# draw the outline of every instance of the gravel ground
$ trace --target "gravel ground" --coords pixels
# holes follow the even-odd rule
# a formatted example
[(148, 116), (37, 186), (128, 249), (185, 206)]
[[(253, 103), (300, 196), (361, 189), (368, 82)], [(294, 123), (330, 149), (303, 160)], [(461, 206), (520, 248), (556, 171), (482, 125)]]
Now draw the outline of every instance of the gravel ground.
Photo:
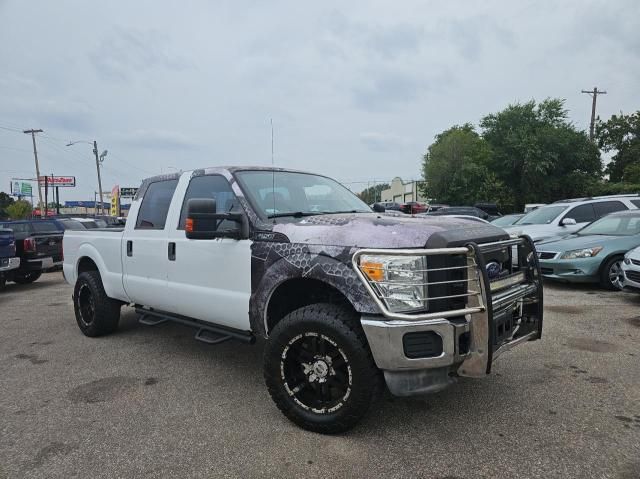
[(571, 287), (548, 283), (545, 291), (546, 313), (543, 340), (523, 345), (501, 356), (494, 365), (494, 374), (483, 380), (462, 380), (442, 393), (419, 399), (396, 399), (386, 394), (357, 428), (345, 435), (329, 437), (306, 432), (293, 426), (279, 413), (267, 394), (261, 375), (262, 344), (252, 346), (230, 343), (211, 347), (193, 340), (193, 331), (177, 325), (138, 326), (133, 311), (125, 308), (118, 333), (97, 340), (84, 337), (75, 324), (69, 288), (58, 274), (48, 274), (30, 286), (10, 285), (0, 296), (0, 478), (233, 477), (330, 477), (519, 478), (640, 478), (640, 294), (604, 292), (592, 287)]

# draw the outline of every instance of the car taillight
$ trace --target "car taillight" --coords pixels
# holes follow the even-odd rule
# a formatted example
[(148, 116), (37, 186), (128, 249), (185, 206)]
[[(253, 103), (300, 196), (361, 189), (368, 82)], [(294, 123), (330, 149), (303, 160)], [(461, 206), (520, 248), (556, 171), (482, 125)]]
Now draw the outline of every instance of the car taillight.
[(36, 252), (36, 243), (34, 238), (25, 238), (23, 244), (25, 253), (26, 252)]

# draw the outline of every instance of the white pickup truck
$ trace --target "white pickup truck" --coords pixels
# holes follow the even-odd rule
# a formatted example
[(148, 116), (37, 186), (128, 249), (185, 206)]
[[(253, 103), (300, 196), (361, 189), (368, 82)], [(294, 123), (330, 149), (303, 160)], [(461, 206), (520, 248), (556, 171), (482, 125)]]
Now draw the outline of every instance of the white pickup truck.
[(492, 361), (505, 349), (542, 337), (542, 283), (533, 244), (528, 237), (513, 238), (493, 225), (441, 217), (421, 217), (375, 212), (340, 184), (324, 176), (275, 168), (231, 167), (206, 169), (146, 179), (138, 190), (124, 229), (66, 231), (64, 238), (64, 276), (73, 287), (74, 308), (78, 326), (87, 337), (111, 333), (118, 327), (121, 305), (134, 306), (142, 323), (150, 325), (173, 321), (197, 328), (196, 339), (214, 344), (233, 339), (253, 344), (256, 337), (265, 338), (264, 374), (269, 393), (283, 413), (299, 426), (326, 434), (344, 431), (357, 424), (384, 383), (394, 395), (405, 396), (437, 391), (454, 382), (457, 376), (482, 377), (490, 373)]

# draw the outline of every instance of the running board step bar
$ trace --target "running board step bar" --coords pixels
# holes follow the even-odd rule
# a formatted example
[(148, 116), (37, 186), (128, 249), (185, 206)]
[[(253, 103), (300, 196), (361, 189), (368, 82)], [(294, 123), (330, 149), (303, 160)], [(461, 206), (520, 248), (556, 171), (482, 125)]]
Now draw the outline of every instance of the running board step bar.
[(195, 339), (208, 344), (219, 344), (231, 339), (250, 344), (254, 344), (256, 339), (253, 334), (247, 331), (238, 330), (219, 325), (204, 322), (191, 318), (145, 308), (137, 305), (134, 310), (141, 316), (137, 319), (141, 324), (153, 326), (170, 321), (198, 329)]

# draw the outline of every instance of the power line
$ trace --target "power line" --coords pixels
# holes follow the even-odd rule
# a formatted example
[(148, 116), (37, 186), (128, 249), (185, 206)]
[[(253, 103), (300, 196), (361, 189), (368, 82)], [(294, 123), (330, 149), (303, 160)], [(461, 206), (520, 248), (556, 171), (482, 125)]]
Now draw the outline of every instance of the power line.
[(589, 94), (592, 98), (592, 108), (590, 124), (589, 138), (592, 142), (594, 139), (594, 132), (595, 122), (597, 95), (607, 94), (607, 92), (600, 90), (596, 87), (594, 87), (593, 90), (582, 90), (581, 93)]

